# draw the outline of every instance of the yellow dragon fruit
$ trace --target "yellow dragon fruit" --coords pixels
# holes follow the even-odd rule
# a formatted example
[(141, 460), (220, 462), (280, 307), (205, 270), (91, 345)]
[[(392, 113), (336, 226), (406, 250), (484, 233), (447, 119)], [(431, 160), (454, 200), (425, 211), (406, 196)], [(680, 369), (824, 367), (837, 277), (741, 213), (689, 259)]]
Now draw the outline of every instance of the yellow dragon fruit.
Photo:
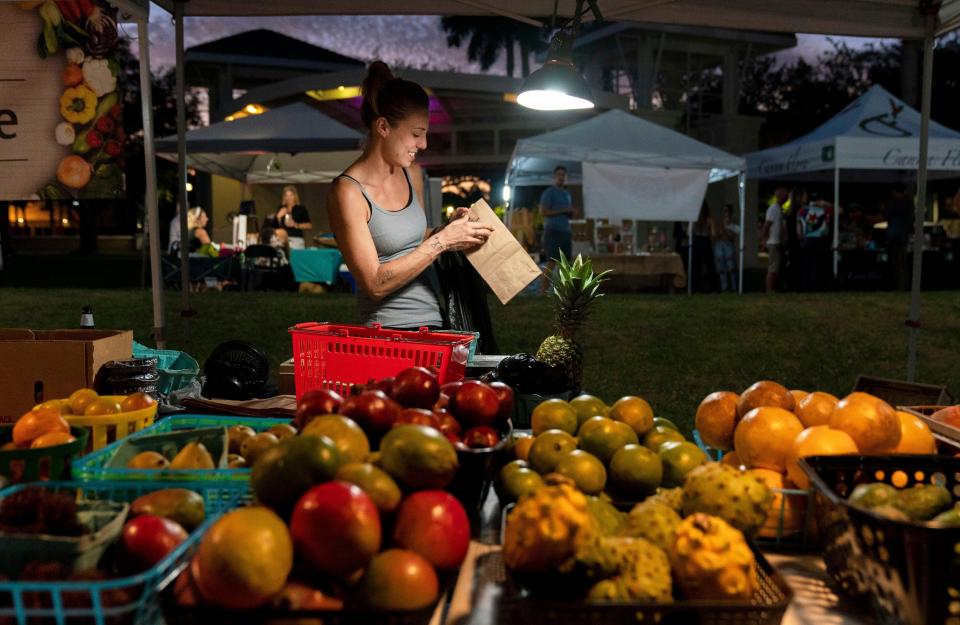
[(749, 599), (758, 587), (755, 558), (742, 533), (721, 518), (702, 513), (695, 513), (682, 521), (676, 531), (676, 537), (669, 556), (676, 582), (686, 597), (695, 600), (728, 599)]

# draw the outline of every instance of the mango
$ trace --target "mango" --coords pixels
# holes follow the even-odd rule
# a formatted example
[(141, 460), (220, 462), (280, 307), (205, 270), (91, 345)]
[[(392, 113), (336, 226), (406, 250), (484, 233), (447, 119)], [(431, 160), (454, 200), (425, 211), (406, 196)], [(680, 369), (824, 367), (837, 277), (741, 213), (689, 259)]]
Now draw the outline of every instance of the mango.
[(189, 531), (200, 525), (205, 520), (205, 503), (203, 497), (191, 490), (180, 488), (171, 488), (154, 491), (137, 498), (131, 505), (131, 514), (135, 516), (146, 514), (158, 515), (178, 523)]

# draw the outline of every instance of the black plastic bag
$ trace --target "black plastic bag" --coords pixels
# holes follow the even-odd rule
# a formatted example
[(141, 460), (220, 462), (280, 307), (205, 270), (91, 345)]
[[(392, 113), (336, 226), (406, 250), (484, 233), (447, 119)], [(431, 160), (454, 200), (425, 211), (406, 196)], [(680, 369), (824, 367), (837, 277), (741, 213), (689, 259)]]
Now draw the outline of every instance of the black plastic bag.
[(487, 299), (488, 287), (482, 278), (461, 252), (444, 252), (433, 262), (439, 280), (441, 312), (445, 329), (478, 332), (480, 336), (477, 353), (486, 354), (498, 354), (499, 350), (495, 338)]

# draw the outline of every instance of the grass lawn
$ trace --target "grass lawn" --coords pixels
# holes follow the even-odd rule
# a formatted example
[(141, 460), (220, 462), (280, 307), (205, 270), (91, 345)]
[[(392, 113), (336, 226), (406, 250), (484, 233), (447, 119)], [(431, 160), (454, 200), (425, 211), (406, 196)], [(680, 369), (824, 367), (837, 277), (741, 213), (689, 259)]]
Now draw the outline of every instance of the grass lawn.
[[(905, 380), (908, 294), (839, 293), (814, 295), (700, 295), (607, 295), (580, 338), (585, 354), (585, 388), (609, 402), (625, 394), (638, 394), (650, 401), (656, 413), (690, 427), (697, 404), (709, 392), (725, 389), (739, 391), (758, 379), (777, 379), (791, 388), (826, 391), (842, 396), (850, 391), (858, 373)], [(191, 301), (198, 314), (186, 325), (179, 315), (180, 293), (169, 294), (166, 299), (168, 347), (185, 350), (202, 362), (218, 343), (240, 337), (262, 345), (274, 366), (292, 354), (287, 327), (302, 321), (354, 321), (353, 296), (342, 294), (307, 296), (290, 293), (191, 293)], [(0, 327), (77, 328), (82, 305), (93, 305), (97, 328), (133, 329), (137, 340), (151, 346), (152, 311), (149, 291), (12, 289), (0, 289)], [(960, 298), (954, 291), (924, 294), (918, 381), (947, 385), (954, 394), (960, 393)], [(550, 330), (551, 310), (549, 300), (525, 297), (503, 307), (491, 300), (497, 338), (503, 353), (533, 352)]]

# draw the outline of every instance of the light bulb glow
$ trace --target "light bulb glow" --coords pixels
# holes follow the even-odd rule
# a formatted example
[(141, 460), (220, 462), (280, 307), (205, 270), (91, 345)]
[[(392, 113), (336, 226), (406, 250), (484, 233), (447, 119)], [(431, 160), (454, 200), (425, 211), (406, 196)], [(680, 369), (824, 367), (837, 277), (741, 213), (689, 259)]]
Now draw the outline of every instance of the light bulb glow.
[(577, 110), (594, 108), (594, 104), (588, 100), (567, 94), (561, 91), (549, 90), (533, 90), (520, 93), (517, 98), (517, 102), (521, 105), (531, 109), (546, 111)]

